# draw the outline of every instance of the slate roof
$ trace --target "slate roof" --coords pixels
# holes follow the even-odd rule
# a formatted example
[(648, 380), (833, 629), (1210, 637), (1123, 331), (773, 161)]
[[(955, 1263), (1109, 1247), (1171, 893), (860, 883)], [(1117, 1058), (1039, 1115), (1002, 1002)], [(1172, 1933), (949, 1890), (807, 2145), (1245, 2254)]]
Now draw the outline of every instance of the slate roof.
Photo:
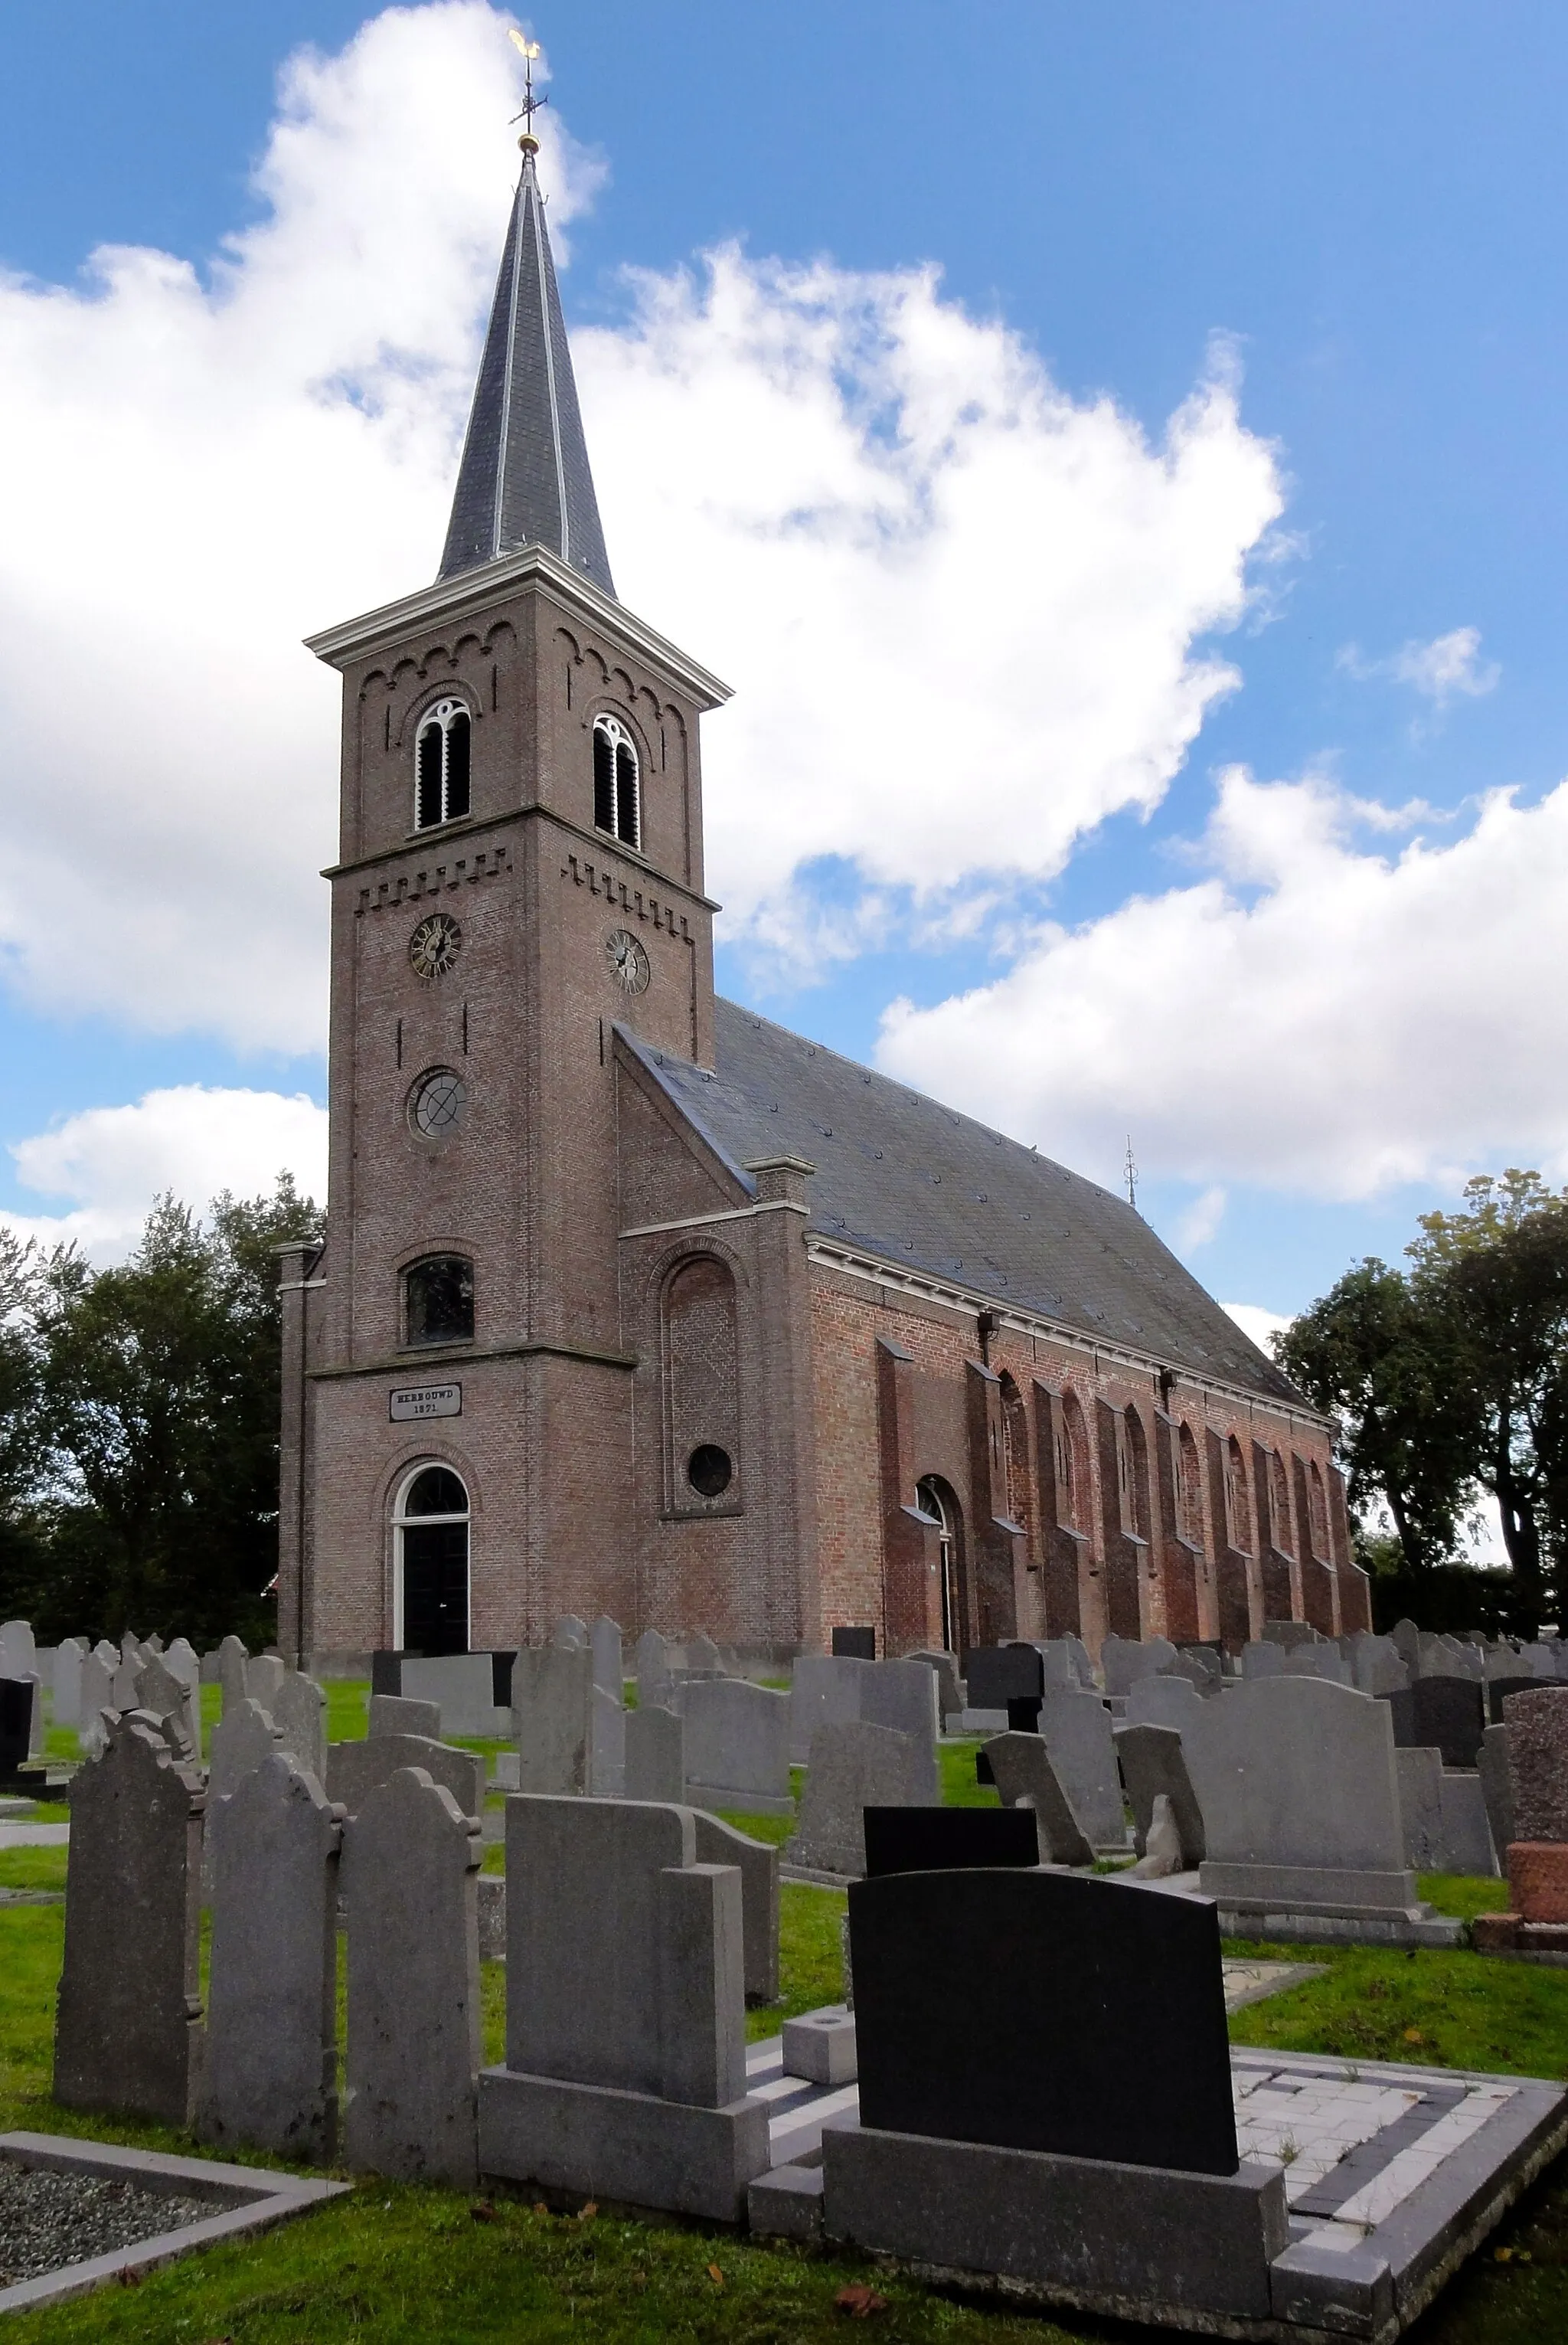
[(791, 1153), (818, 1168), (807, 1186), (812, 1231), (906, 1269), (931, 1274), (1207, 1379), (1227, 1382), (1272, 1402), (1306, 1406), (1286, 1377), (1239, 1330), (1127, 1202), (1025, 1145), (722, 999), (716, 1003), (716, 1070), (710, 1072), (620, 1032), (666, 1093), (750, 1189), (747, 1163)]
[(612, 595), (615, 594), (601, 524), (533, 157), (527, 149), (508, 228), (439, 576), (443, 580), (532, 543), (541, 543)]

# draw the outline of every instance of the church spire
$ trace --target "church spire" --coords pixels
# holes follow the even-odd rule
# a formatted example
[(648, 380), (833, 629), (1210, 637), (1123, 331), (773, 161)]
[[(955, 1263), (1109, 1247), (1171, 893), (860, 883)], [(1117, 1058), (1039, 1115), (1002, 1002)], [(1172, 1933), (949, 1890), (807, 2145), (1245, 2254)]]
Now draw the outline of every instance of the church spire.
[(531, 127), (519, 141), (524, 159), (505, 242), (439, 576), (444, 580), (529, 544), (541, 543), (612, 596), (614, 589), (603, 540), (536, 170), (537, 144)]

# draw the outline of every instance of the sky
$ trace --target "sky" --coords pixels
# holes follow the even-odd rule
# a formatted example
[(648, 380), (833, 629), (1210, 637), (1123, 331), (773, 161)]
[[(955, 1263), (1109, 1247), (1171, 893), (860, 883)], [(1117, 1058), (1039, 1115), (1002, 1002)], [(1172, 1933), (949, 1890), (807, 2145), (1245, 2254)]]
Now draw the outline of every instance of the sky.
[(704, 731), (710, 888), (722, 901), (720, 985), (767, 1014), (925, 1088), (1115, 1188), (1131, 1142), (1140, 1211), (1252, 1331), (1301, 1309), (1365, 1253), (1397, 1260), (1420, 1212), (1453, 1206), (1470, 1172), (1522, 1163), (1567, 1182), (1568, 784), (1563, 274), (1568, 16), (1522, 0), (1502, 11), (1439, 0), (974, 0), (968, 8), (564, 1), (537, 20), (466, 0), (369, 14), (329, 1), (8, 3), (0, 53), (13, 107), (0, 162), (0, 973), (5, 990), (0, 1214), (113, 1260), (159, 1190), (257, 1193), (283, 1163), (321, 1189), (328, 891), (335, 828), (337, 689), (299, 640), (433, 575), (515, 167), (516, 21), (544, 44), (543, 178), (610, 553), (623, 600), (736, 687)]

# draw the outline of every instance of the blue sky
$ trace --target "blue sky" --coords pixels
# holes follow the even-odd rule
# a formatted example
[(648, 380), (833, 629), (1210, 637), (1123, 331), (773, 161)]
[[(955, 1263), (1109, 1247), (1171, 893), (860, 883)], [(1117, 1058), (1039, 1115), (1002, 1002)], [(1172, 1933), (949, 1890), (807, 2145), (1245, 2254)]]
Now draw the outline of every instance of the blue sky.
[[(1080, 415), (1105, 397), (1156, 446), (1223, 340), (1244, 435), (1267, 448), (1284, 511), (1247, 540), (1247, 607), (1191, 647), (1238, 672), (1146, 805), (1079, 827), (1058, 868), (1010, 879), (994, 914), (949, 924), (935, 944), (906, 902), (832, 960), (739, 937), (721, 953), (721, 983), (859, 1057), (875, 1052), (890, 1001), (932, 1011), (1007, 977), (1021, 930), (1101, 934), (1131, 898), (1164, 899), (1199, 882), (1219, 772), (1234, 764), (1338, 809), (1322, 886), (1346, 893), (1406, 853), (1442, 858), (1472, 833), (1482, 796), (1507, 787), (1533, 812), (1568, 768), (1568, 669), (1564, 663), (1562, 224), (1568, 20), (1543, 6), (1124, 0), (1111, 6), (986, 0), (956, 15), (910, 0), (784, 8), (563, 3), (541, 19), (553, 100), (590, 163), (557, 209), (571, 249), (562, 288), (575, 334), (621, 335), (635, 306), (627, 268), (666, 276), (731, 239), (750, 257), (875, 276), (936, 263), (944, 301), (1019, 339)], [(1125, 1092), (1056, 1115), (1054, 1100), (1094, 1089), (1065, 1059), (1029, 1086), (977, 1075), (962, 1100), (1112, 1184), (1130, 1132), (1148, 1213), (1222, 1298), (1291, 1312), (1363, 1252), (1398, 1253), (1419, 1210), (1450, 1199), (1463, 1171), (1516, 1160), (1568, 1174), (1549, 889), (1508, 901), (1511, 871), (1543, 866), (1527, 833), (1482, 877), (1459, 868), (1415, 928), (1446, 920), (1476, 958), (1462, 1043), (1442, 981), (1398, 973), (1409, 918), (1367, 951), (1367, 989), (1312, 1022), (1310, 998), (1255, 1002), (1228, 1044), (1229, 1007), (1157, 952), (1119, 1009), (1150, 1037), (1127, 1058)], [(75, 288), (95, 246), (141, 246), (190, 261), (204, 283), (224, 239), (268, 218), (253, 174), (273, 123), (278, 68), (301, 44), (339, 52), (368, 12), (327, 5), (54, 8), (12, 0), (0, 28), (6, 86), (27, 91), (0, 152), (0, 265), (43, 286)], [(71, 1117), (187, 1084), (324, 1095), (324, 1069), (300, 1022), (207, 1019), (200, 985), (181, 1011), (106, 978), (76, 986), (22, 920), (12, 934), (0, 889), (0, 930), (10, 970), (3, 1140), (25, 1144)], [(943, 1071), (1007, 1048), (1020, 995), (913, 1034), (899, 1071)], [(0, 1204), (34, 1216), (85, 1202), (97, 1156), (44, 1150), (0, 1166)], [(820, 912), (864, 898), (864, 867), (830, 848), (799, 874), (795, 899)], [(1222, 874), (1236, 919), (1282, 884), (1251, 840)], [(0, 669), (9, 799), (26, 791), (23, 680)], [(1202, 1113), (1192, 1133), (1152, 1081), (1164, 1032)], [(1259, 1140), (1295, 1093), (1313, 1142), (1300, 1156)], [(1494, 1071), (1521, 1020), (1531, 1030), (1512, 1088)], [(1301, 946), (1301, 989), (1312, 995), (1314, 952), (1339, 955), (1333, 929)], [(1032, 548), (1020, 543), (998, 595), (1027, 594)], [(612, 460), (600, 478), (612, 560), (619, 542)], [(1363, 1044), (1381, 1020), (1400, 1038), (1382, 1071)], [(1344, 1047), (1361, 1096), (1344, 1112), (1333, 1069)], [(1194, 1016), (1210, 1026), (1208, 1054), (1190, 1055)], [(125, 949), (157, 953), (154, 929)]]

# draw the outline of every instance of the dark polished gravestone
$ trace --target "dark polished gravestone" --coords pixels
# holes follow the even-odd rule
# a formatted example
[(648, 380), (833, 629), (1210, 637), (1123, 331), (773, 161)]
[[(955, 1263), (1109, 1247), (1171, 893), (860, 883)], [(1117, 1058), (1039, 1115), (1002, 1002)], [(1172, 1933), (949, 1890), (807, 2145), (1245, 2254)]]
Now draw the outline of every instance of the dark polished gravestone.
[(1552, 1680), (1543, 1680), (1533, 1676), (1518, 1675), (1493, 1679), (1486, 1682), (1485, 1690), (1489, 1705), (1489, 1723), (1498, 1725), (1503, 1722), (1502, 1703), (1510, 1695), (1538, 1690), (1544, 1684), (1550, 1686)]
[(1013, 1701), (1040, 1700), (1044, 1691), (1044, 1665), (1039, 1652), (1031, 1645), (1018, 1645), (971, 1648), (965, 1657), (963, 1671), (969, 1710), (1006, 1711)]
[(860, 2126), (889, 2132), (1229, 2178), (1239, 2168), (1216, 1907), (1109, 1879), (1084, 1880), (1037, 1870), (892, 1874), (850, 1885), (851, 1963), (855, 1983)]
[(831, 1652), (835, 1658), (847, 1658), (873, 1661), (876, 1660), (875, 1626), (837, 1625), (833, 1628), (831, 1634)]
[(34, 1694), (34, 1680), (30, 1679), (0, 1679), (0, 1785), (14, 1785), (29, 1756)]
[(867, 1879), (921, 1872), (993, 1868), (1034, 1868), (1040, 1863), (1036, 1812), (1028, 1808), (866, 1807), (863, 1811)]
[(402, 1664), (405, 1660), (418, 1660), (425, 1657), (420, 1650), (378, 1650), (371, 1653), (371, 1692), (400, 1698), (402, 1691)]
[(1395, 1744), (1397, 1748), (1435, 1748), (1441, 1752), (1443, 1766), (1452, 1769), (1476, 1769), (1485, 1721), (1482, 1685), (1475, 1680), (1431, 1676), (1381, 1697), (1391, 1704)]

